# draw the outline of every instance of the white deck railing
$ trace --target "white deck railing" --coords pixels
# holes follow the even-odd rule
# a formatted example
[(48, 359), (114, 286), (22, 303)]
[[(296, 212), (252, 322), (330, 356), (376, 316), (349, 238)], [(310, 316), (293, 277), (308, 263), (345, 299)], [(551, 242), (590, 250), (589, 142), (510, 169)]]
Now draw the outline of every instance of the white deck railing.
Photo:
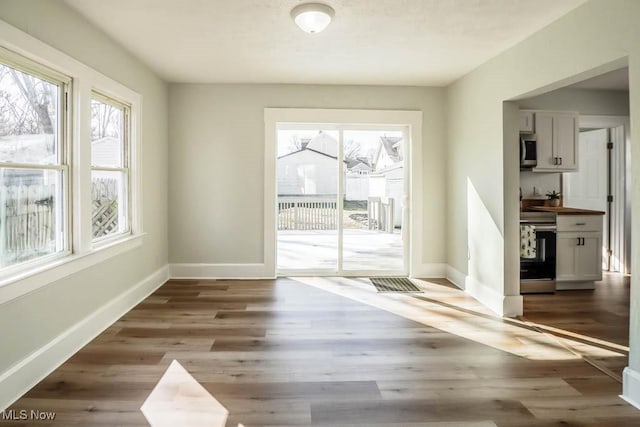
[(337, 200), (335, 196), (278, 196), (278, 209), (277, 222), (278, 230), (337, 230)]

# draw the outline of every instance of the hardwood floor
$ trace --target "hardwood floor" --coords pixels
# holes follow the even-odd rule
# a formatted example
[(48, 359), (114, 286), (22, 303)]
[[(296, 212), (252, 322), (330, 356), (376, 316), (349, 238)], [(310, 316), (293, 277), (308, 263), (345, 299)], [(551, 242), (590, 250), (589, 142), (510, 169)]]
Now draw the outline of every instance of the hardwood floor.
[[(147, 426), (150, 419), (154, 426), (225, 425), (235, 427), (261, 425), (488, 427), (573, 426), (640, 426), (640, 412), (620, 399), (621, 385), (588, 363), (555, 338), (523, 320), (499, 318), (444, 280), (416, 281), (425, 292), (417, 294), (378, 294), (365, 279), (325, 278), (284, 278), (273, 281), (169, 281), (12, 405), (13, 410), (56, 411), (55, 421), (0, 421), (2, 425), (67, 426)], [(553, 313), (543, 314), (548, 304), (540, 298), (526, 298), (528, 319), (557, 321)], [(604, 312), (601, 323), (607, 324), (608, 315)]]
[(524, 318), (540, 327), (546, 332), (558, 337), (563, 343), (595, 365), (602, 368), (621, 381), (622, 372), (628, 363), (630, 292), (630, 277), (618, 274), (604, 274), (603, 281), (596, 283), (596, 290), (559, 291), (554, 294), (525, 295), (524, 300)]

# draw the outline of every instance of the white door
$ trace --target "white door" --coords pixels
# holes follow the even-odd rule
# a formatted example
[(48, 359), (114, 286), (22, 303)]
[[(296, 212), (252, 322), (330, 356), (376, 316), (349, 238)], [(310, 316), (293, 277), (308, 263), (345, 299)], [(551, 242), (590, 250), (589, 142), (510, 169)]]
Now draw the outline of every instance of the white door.
[[(607, 212), (608, 179), (607, 150), (608, 129), (599, 129), (579, 133), (579, 163), (578, 172), (563, 173), (563, 200), (564, 206), (602, 211)], [(603, 242), (607, 242), (608, 230), (607, 224), (608, 216), (603, 215)], [(606, 248), (603, 248), (603, 265), (606, 269), (605, 260)]]

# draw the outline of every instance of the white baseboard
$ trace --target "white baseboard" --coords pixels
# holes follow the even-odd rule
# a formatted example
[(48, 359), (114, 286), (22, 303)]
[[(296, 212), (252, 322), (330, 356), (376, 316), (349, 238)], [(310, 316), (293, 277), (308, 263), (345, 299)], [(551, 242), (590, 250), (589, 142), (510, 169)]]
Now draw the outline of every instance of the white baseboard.
[(453, 267), (447, 264), (446, 269), (446, 279), (450, 281), (460, 289), (465, 290), (466, 274), (461, 272)]
[(463, 273), (448, 264), (446, 270), (446, 278), (461, 289), (497, 314), (501, 316), (511, 317), (523, 314), (523, 299), (521, 295), (509, 296), (505, 296), (483, 283)]
[(556, 290), (591, 290), (595, 289), (595, 281), (583, 281), (579, 282), (571, 281), (556, 281)]
[(506, 317), (511, 317), (522, 316), (523, 312), (524, 300), (522, 295), (518, 295), (514, 296), (503, 296), (503, 311), (502, 315)]
[(88, 316), (18, 363), (0, 375), (0, 411), (5, 409), (19, 398), (89, 342), (158, 288), (169, 279), (169, 267), (165, 266), (150, 275)]
[(634, 370), (627, 366), (623, 371), (623, 393), (620, 397), (635, 407), (640, 409), (640, 373)]
[(493, 311), (497, 314), (503, 316), (503, 300), (504, 296), (494, 290), (485, 284), (470, 276), (466, 276), (465, 283), (465, 292), (473, 297)]
[(446, 278), (446, 264), (442, 263), (431, 263), (429, 264), (420, 264), (412, 266), (410, 276), (413, 278)]
[(219, 264), (175, 263), (170, 265), (170, 276), (174, 279), (268, 279), (275, 279), (266, 273), (265, 264)]

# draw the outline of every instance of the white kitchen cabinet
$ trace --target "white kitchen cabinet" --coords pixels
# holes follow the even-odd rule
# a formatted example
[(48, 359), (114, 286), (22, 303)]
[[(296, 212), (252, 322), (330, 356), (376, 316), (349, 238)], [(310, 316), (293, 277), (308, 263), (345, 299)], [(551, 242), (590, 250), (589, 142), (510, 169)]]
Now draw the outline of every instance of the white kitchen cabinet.
[(522, 133), (533, 133), (535, 128), (534, 127), (534, 113), (531, 111), (520, 111), (519, 120), (519, 131)]
[(535, 172), (560, 172), (573, 171), (577, 170), (578, 160), (579, 117), (577, 113), (569, 112), (535, 112), (535, 129), (537, 137), (537, 166), (532, 170)]
[(602, 280), (602, 217), (598, 215), (559, 215), (557, 223), (556, 248), (556, 282), (569, 281), (597, 281)]

